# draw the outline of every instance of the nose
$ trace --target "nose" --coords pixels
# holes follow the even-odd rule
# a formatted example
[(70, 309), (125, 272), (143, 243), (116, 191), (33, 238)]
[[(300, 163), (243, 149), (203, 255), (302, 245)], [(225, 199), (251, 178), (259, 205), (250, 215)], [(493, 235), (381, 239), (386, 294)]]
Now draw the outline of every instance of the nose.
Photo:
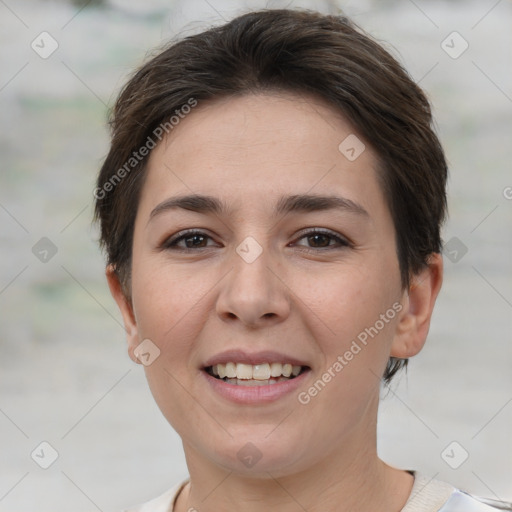
[(283, 278), (276, 269), (277, 265), (273, 262), (269, 249), (263, 249), (262, 253), (252, 262), (250, 257), (245, 259), (235, 250), (229, 263), (232, 269), (222, 281), (222, 287), (219, 293), (216, 306), (217, 314), (223, 321), (234, 323), (239, 322), (251, 328), (266, 327), (282, 322), (288, 317), (290, 310), (289, 293)]

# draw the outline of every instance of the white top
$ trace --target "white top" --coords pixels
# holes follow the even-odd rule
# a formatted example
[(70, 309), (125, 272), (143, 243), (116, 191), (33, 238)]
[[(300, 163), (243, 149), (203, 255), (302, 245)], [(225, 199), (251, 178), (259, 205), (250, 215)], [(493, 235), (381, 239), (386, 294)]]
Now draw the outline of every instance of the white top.
[[(512, 504), (479, 499), (471, 496), (442, 481), (434, 480), (417, 472), (412, 472), (415, 478), (412, 490), (408, 500), (401, 512), (492, 512), (498, 510), (512, 510)], [(135, 508), (127, 509), (122, 512), (173, 512), (176, 499), (179, 493), (188, 482), (188, 479), (176, 485), (160, 496)]]

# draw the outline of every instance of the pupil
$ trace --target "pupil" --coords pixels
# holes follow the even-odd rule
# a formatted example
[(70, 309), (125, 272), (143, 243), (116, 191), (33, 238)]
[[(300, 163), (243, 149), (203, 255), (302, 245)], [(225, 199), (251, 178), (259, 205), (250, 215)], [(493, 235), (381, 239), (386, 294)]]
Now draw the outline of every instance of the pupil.
[[(187, 238), (187, 244), (188, 246), (192, 245), (193, 246), (200, 246), (201, 242), (202, 241), (206, 238), (205, 237), (201, 235), (194, 235), (191, 237)], [(195, 241), (191, 243), (193, 244), (190, 244), (188, 242), (192, 240), (194, 240)]]
[(321, 242), (322, 239), (328, 243), (326, 244), (319, 243), (320, 246), (325, 246), (329, 244), (328, 236), (327, 235), (319, 234), (315, 234), (317, 235), (312, 235), (309, 237), (310, 243), (312, 239), (316, 241), (314, 242), (313, 243), (314, 246), (318, 240), (319, 238)]

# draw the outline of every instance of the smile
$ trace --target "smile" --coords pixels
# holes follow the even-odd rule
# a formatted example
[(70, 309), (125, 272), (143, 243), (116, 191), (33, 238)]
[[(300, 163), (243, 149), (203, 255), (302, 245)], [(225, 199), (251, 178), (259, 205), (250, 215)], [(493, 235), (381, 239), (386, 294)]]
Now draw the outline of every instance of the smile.
[(275, 384), (293, 379), (299, 375), (307, 368), (305, 367), (288, 363), (283, 364), (278, 362), (264, 363), (254, 365), (241, 363), (228, 362), (224, 364), (217, 364), (205, 368), (206, 372), (217, 379), (233, 385), (246, 386), (261, 386)]

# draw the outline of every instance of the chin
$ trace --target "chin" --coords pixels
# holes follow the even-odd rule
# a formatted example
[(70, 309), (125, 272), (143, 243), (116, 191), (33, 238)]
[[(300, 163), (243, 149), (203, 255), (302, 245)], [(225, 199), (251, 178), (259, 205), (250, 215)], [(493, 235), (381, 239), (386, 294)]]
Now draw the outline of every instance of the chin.
[[(221, 467), (236, 474), (253, 478), (267, 479), (271, 477), (285, 476), (300, 471), (305, 464), (305, 459), (302, 450), (304, 443), (300, 441), (301, 435), (289, 435), (286, 431), (285, 435), (268, 434), (272, 431), (266, 425), (264, 429), (249, 429), (245, 426), (245, 431), (235, 435), (226, 444), (217, 443), (213, 446), (205, 447), (211, 454), (208, 458)], [(247, 431), (252, 430), (254, 435)]]

